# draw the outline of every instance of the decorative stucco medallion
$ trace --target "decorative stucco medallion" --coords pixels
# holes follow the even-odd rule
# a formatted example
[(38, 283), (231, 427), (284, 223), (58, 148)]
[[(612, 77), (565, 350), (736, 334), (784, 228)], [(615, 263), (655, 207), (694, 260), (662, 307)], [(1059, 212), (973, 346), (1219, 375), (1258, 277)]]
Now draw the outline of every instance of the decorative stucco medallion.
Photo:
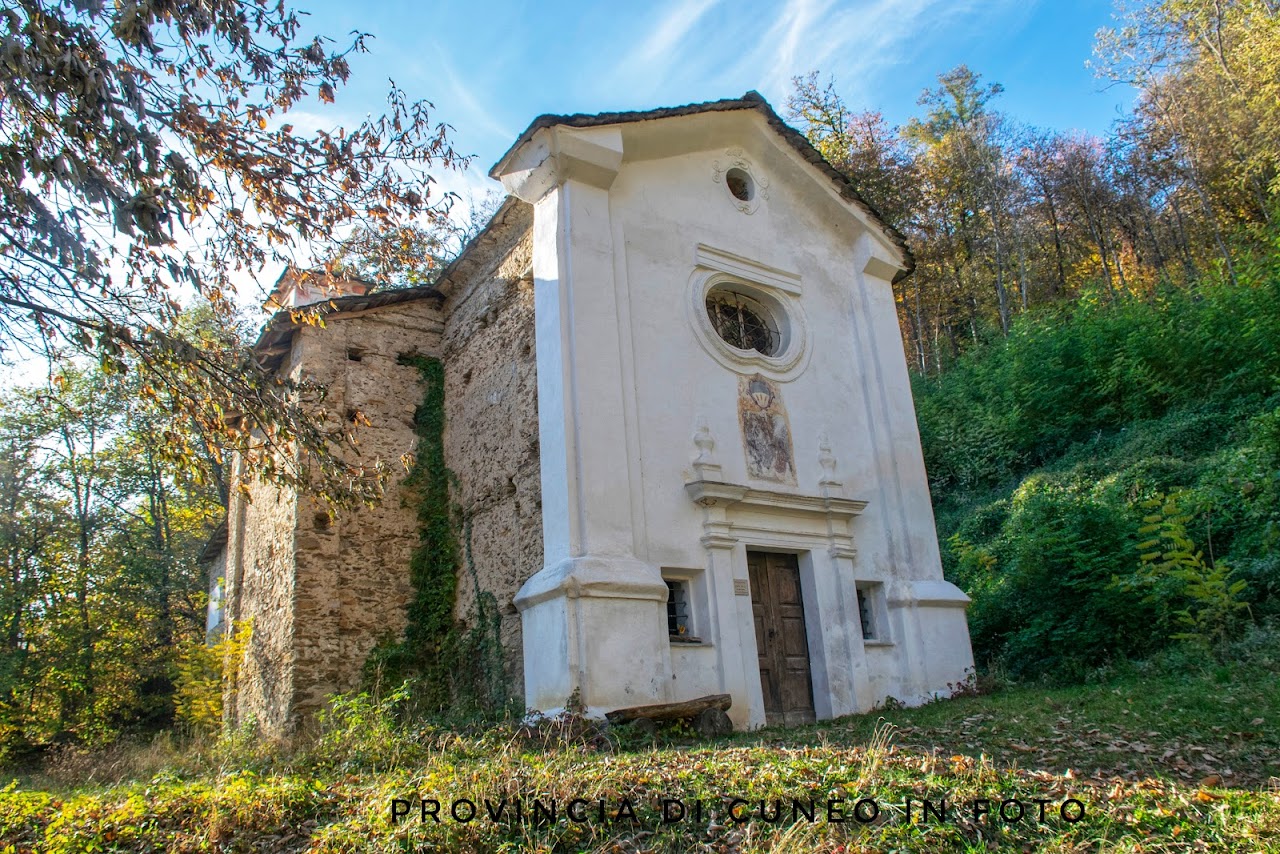
[(740, 212), (750, 215), (758, 209), (762, 201), (769, 199), (769, 182), (766, 176), (757, 173), (741, 148), (728, 148), (723, 157), (713, 162), (713, 182), (724, 184), (728, 191), (729, 199)]
[(748, 477), (796, 485), (796, 477), (793, 448), (788, 418), (778, 386), (760, 374), (739, 377), (738, 409), (742, 431)]

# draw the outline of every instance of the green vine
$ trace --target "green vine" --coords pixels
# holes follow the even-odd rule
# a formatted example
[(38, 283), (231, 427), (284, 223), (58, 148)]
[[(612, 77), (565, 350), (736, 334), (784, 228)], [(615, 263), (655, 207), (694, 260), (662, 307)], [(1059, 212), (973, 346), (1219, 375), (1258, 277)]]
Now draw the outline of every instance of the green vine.
[(449, 496), (450, 473), (444, 459), (444, 370), (441, 360), (416, 354), (401, 357), (400, 363), (418, 368), (424, 388), (424, 402), (415, 410), (415, 428), (418, 438), (415, 465), (403, 484), (416, 499), (419, 541), (410, 559), (410, 578), (414, 596), (408, 606), (408, 622), (402, 639), (396, 643), (384, 642), (375, 649), (366, 664), (366, 674), (393, 686), (413, 678), (420, 684), (419, 699), (431, 712), (446, 709), (451, 702), (451, 676), (458, 639), (453, 615), (457, 578), (457, 541)]
[(466, 664), (455, 672), (455, 704), (468, 706), (474, 711), (497, 711), (505, 706), (510, 696), (506, 678), (501, 641), (501, 616), (494, 593), (482, 589), (472, 555), (471, 532), (471, 520), (467, 519), (464, 525), (464, 552), (466, 565), (473, 583), (474, 595), (474, 608), (471, 614), (471, 628), (459, 638), (459, 662)]
[(454, 617), (459, 568), (457, 511), (450, 501), (449, 489), (453, 476), (444, 462), (444, 369), (441, 360), (416, 354), (402, 356), (399, 363), (418, 368), (424, 388), (424, 400), (415, 412), (415, 428), (418, 438), (415, 464), (403, 484), (416, 501), (419, 541), (410, 559), (410, 579), (413, 590), (404, 636), (398, 642), (388, 638), (374, 649), (365, 665), (366, 681), (396, 687), (412, 679), (416, 704), (424, 712), (496, 710), (507, 701), (499, 628), (500, 616), (493, 594), (482, 590), (471, 556), (469, 519), (464, 526), (467, 564), (476, 588), (476, 611), (472, 629), (464, 633)]

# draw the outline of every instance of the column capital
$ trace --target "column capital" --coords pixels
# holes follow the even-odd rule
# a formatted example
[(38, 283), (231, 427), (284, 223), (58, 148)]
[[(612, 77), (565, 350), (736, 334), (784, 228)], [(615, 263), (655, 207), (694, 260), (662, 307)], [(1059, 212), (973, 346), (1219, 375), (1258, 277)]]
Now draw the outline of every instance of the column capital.
[(495, 167), (495, 176), (499, 178), (508, 192), (530, 203), (535, 203), (556, 187), (568, 181), (577, 181), (606, 191), (610, 188), (622, 163), (623, 155), (622, 133), (618, 127), (575, 128), (558, 125), (539, 130), (529, 142)]

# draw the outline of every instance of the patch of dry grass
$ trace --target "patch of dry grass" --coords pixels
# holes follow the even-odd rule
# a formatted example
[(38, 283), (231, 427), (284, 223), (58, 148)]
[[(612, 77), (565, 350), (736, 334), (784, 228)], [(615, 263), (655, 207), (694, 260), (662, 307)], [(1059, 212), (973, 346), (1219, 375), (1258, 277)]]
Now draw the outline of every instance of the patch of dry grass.
[[(706, 744), (673, 729), (653, 741), (571, 720), (558, 727), (499, 726), (462, 733), (426, 726), (397, 732), (394, 746), (371, 742), (386, 738), (388, 708), (370, 701), (348, 705), (339, 725), (302, 749), (265, 755), (245, 745), (212, 747), (206, 755), (163, 742), (91, 773), (87, 757), (63, 761), (43, 786), (35, 777), (0, 792), (0, 851), (452, 851), (679, 852), (904, 851), (1265, 851), (1280, 834), (1280, 735), (1280, 687), (1244, 665), (1178, 674), (1132, 674), (1104, 685), (1052, 690), (1025, 688), (787, 730), (765, 730)], [(686, 814), (672, 821), (676, 799)], [(90, 783), (69, 788), (81, 772)], [(230, 771), (236, 755), (247, 770)]]

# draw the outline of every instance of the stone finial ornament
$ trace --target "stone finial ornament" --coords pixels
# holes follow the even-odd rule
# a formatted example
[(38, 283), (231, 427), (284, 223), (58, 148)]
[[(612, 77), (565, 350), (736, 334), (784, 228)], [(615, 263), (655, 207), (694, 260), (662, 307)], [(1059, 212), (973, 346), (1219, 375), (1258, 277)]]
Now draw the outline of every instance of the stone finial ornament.
[(838, 488), (842, 486), (841, 482), (836, 476), (836, 467), (837, 461), (832, 451), (828, 434), (824, 432), (819, 435), (819, 451), (818, 460), (823, 472), (820, 482), (821, 486), (825, 488)]
[(716, 441), (711, 432), (705, 417), (699, 416), (695, 424), (695, 431), (693, 435), (693, 443), (697, 450), (697, 454), (693, 461), (693, 466), (699, 480), (718, 480), (721, 476), (721, 466), (715, 462), (714, 455)]

